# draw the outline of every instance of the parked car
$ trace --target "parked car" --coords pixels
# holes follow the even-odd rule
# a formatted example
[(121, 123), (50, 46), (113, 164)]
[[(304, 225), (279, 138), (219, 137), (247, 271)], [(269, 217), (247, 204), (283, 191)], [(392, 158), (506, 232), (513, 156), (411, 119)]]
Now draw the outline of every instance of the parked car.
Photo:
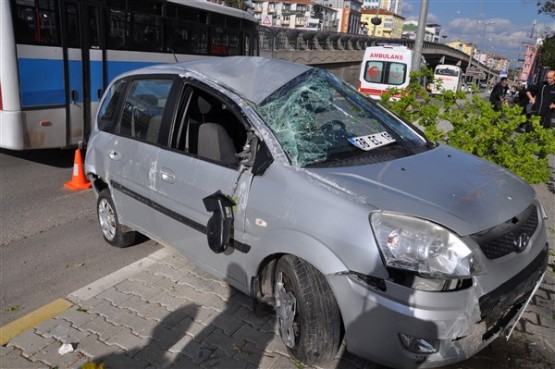
[(253, 298), (256, 306), (272, 306), (276, 313), (280, 334), (291, 355), (306, 364), (321, 364), (334, 357), (344, 339), (349, 352), (393, 368), (434, 367), (465, 360), (513, 328), (545, 273), (547, 262), (546, 215), (532, 188), (515, 175), (493, 164), (443, 144), (431, 142), (416, 128), (325, 70), (274, 59), (254, 57), (227, 57), (151, 67), (123, 74), (111, 82), (102, 100), (86, 153), (85, 169), (97, 193), (98, 217), (103, 236), (113, 246), (124, 247), (135, 243), (138, 232), (173, 248)]

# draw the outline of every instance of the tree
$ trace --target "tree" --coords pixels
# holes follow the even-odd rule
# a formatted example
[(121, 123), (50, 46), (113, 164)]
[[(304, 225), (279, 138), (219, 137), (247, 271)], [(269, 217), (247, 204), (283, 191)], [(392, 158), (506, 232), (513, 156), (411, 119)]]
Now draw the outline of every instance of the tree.
[(227, 6), (232, 7), (243, 10), (246, 10), (247, 8), (247, 1), (243, 0), (224, 0), (224, 2)]
[(537, 1), (538, 9), (538, 14), (543, 13), (555, 18), (555, 1), (553, 0), (539, 0)]

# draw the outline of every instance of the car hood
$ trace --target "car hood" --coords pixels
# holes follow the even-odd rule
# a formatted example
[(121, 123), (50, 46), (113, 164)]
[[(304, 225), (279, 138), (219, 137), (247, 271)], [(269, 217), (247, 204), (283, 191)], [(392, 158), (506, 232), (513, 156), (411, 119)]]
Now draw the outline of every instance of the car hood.
[(526, 208), (534, 201), (535, 194), (532, 188), (518, 177), (504, 169), (489, 162), (447, 146), (441, 145), (431, 150), (400, 159), (382, 163), (347, 167), (321, 168), (309, 168), (308, 173), (329, 185), (358, 197), (379, 209), (412, 215), (436, 222), (464, 236), (492, 227), (506, 221)]

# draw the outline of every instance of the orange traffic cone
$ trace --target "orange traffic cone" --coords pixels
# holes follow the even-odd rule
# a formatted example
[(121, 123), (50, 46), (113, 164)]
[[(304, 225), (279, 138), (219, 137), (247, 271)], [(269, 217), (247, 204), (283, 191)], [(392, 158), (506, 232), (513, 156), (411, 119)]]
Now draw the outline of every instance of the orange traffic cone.
[(87, 179), (84, 172), (83, 163), (81, 152), (79, 148), (77, 148), (75, 154), (72, 179), (64, 184), (65, 188), (76, 191), (77, 190), (83, 190), (91, 188), (92, 184)]

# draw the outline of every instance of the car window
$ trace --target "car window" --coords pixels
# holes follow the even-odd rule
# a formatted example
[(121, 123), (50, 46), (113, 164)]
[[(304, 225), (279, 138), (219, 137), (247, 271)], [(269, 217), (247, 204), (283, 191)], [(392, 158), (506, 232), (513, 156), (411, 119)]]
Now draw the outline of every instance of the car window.
[(236, 167), (239, 162), (237, 155), (242, 149), (246, 142), (247, 136), (246, 128), (228, 103), (217, 96), (192, 86), (187, 86), (180, 103), (180, 113), (173, 128), (171, 144), (172, 148), (210, 160), (224, 165)]
[(139, 139), (153, 143), (157, 143), (162, 122), (162, 118), (170, 90), (173, 83), (173, 79), (157, 78), (150, 78), (146, 79), (136, 79), (130, 82), (127, 95), (124, 102), (122, 114), (115, 133), (120, 135)]
[(399, 119), (379, 105), (364, 97), (351, 86), (339, 80), (329, 72), (315, 69), (298, 77), (271, 95), (257, 107), (260, 114), (274, 133), (293, 165), (304, 166), (348, 160), (352, 163), (356, 164), (352, 159), (364, 157), (368, 160), (373, 153), (398, 150), (394, 155), (406, 155), (416, 148), (426, 146), (427, 140), (413, 128)]
[(98, 117), (98, 125), (100, 130), (107, 131), (111, 131), (112, 129), (118, 102), (125, 85), (125, 80), (119, 80), (112, 85), (106, 93), (106, 95), (99, 110)]

